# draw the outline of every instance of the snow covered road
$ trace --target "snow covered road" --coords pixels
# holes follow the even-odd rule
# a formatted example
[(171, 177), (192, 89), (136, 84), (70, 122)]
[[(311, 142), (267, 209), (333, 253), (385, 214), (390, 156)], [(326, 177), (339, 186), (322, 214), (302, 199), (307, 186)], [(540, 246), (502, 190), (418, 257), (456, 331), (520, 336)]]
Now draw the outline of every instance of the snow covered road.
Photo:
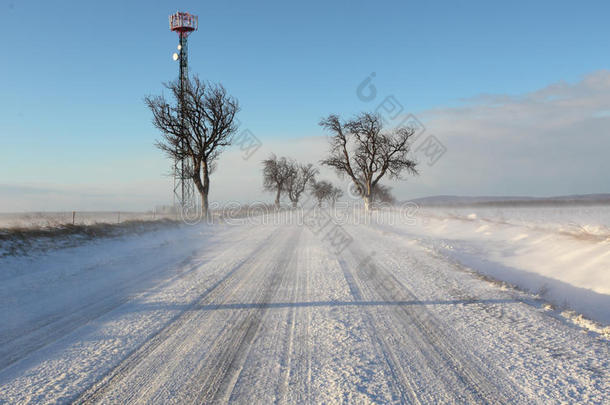
[(485, 280), (449, 259), (424, 248), (408, 237), (374, 225), (344, 226), (354, 241), (337, 255), (328, 241), (299, 224), (260, 225), (244, 224), (189, 227), (125, 238), (53, 252), (41, 257), (5, 259), (2, 265), (0, 296), (0, 402), (13, 403), (229, 403), (604, 403), (610, 396), (610, 347), (607, 338), (578, 328), (553, 315), (533, 296)]

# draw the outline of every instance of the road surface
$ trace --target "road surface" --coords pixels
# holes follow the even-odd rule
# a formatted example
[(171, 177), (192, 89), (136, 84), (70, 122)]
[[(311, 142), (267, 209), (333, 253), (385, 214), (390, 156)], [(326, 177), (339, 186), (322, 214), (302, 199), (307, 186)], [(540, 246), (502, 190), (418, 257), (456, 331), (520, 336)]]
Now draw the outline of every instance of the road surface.
[(341, 229), (351, 240), (339, 254), (326, 233), (298, 224), (240, 224), (189, 227), (62, 250), (14, 262), (6, 261), (0, 296), (4, 313), (0, 330), (0, 403), (263, 403), (602, 403), (610, 399), (609, 346), (607, 338), (579, 329), (549, 311), (536, 297), (485, 279), (438, 254), (390, 226), (346, 225)]

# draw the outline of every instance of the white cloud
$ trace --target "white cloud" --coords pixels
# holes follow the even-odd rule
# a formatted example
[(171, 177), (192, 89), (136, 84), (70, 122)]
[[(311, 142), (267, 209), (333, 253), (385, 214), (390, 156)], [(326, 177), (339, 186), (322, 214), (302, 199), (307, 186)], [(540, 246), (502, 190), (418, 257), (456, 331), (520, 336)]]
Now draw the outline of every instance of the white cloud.
[(434, 194), (554, 195), (580, 193), (609, 192), (610, 161), (608, 154), (610, 147), (610, 71), (599, 71), (587, 76), (576, 84), (558, 83), (530, 93), (516, 96), (500, 95), (487, 95), (464, 101), (463, 105), (453, 108), (441, 108), (425, 112), (421, 116), (429, 133), (433, 133), (447, 146), (448, 152), (434, 167), (428, 170), (422, 165), (422, 176), (414, 180), (411, 189), (400, 187), (404, 194)]

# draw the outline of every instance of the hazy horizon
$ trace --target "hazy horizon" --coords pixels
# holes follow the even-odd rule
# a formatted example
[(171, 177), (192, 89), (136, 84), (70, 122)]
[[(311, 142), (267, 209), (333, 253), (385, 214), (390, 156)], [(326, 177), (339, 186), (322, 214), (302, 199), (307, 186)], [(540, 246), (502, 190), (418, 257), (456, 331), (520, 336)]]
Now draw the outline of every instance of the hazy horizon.
[[(373, 16), (366, 3), (352, 2), (293, 4), (278, 2), (255, 5), (245, 2), (205, 5), (189, 0), (180, 6), (199, 16), (201, 28), (189, 38), (189, 71), (213, 82), (222, 82), (231, 94), (239, 99), (242, 109), (238, 116), (242, 128), (261, 140), (262, 146), (246, 158), (237, 145), (226, 150), (218, 161), (218, 170), (212, 175), (210, 195), (214, 201), (272, 201), (272, 195), (262, 192), (261, 161), (271, 153), (317, 164), (327, 151), (326, 136), (317, 123), (331, 112), (348, 118), (362, 111), (380, 111), (393, 127), (414, 116), (426, 129), (413, 145), (413, 156), (419, 160), (421, 176), (385, 183), (399, 200), (438, 195), (485, 196), (551, 196), (610, 192), (610, 136), (610, 54), (604, 17), (610, 6), (600, 1), (597, 14), (562, 3), (493, 5), (483, 2), (437, 6), (382, 1)], [(0, 165), (0, 212), (96, 210), (145, 210), (172, 202), (171, 162), (153, 145), (159, 134), (151, 124), (151, 115), (142, 100), (146, 95), (163, 93), (162, 83), (175, 79), (179, 67), (170, 59), (178, 40), (167, 27), (167, 16), (175, 11), (174, 2), (85, 4), (72, 1), (59, 5), (36, 2), (4, 2), (0, 20), (1, 38), (16, 63), (3, 65)], [(438, 141), (445, 152), (430, 165), (423, 147), (430, 138)], [(345, 189), (348, 183), (322, 167), (320, 176)], [(114, 30), (113, 21), (125, 21), (131, 15), (139, 15), (131, 24)], [(32, 26), (15, 41), (15, 34), (26, 17)], [(405, 24), (401, 16), (418, 15)]]

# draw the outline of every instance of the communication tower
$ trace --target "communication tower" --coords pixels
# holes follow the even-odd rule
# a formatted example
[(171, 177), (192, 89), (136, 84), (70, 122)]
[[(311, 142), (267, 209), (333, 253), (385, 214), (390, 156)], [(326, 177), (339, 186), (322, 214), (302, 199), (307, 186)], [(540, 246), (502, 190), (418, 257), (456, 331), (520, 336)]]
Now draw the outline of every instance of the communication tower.
[[(185, 130), (184, 114), (183, 109), (183, 98), (184, 90), (188, 84), (188, 48), (187, 37), (194, 31), (198, 29), (198, 17), (194, 15), (184, 12), (177, 12), (169, 17), (170, 30), (177, 33), (179, 37), (178, 52), (173, 54), (173, 59), (179, 62), (179, 76), (180, 88), (179, 109), (181, 117), (183, 130)], [(191, 209), (196, 207), (196, 197), (194, 184), (190, 175), (192, 170), (192, 165), (190, 159), (174, 160), (174, 198), (182, 209), (184, 215), (184, 209)], [(182, 148), (181, 144), (178, 148)]]

